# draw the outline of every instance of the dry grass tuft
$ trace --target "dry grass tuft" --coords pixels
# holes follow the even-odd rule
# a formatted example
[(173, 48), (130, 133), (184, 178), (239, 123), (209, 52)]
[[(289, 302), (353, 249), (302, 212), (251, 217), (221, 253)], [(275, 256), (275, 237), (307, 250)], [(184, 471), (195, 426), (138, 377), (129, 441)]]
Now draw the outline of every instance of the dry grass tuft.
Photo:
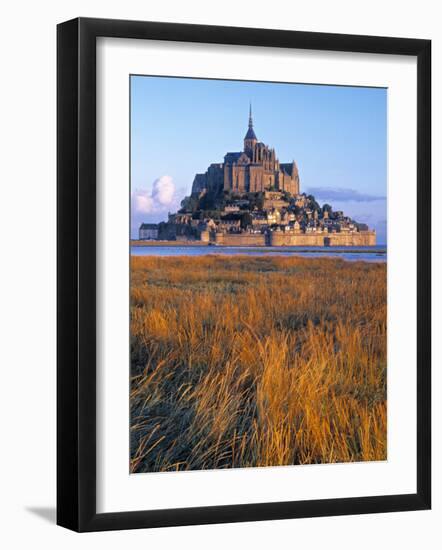
[(379, 460), (386, 460), (386, 264), (350, 263), (341, 260), (286, 257), (132, 257), (131, 325), (131, 472), (142, 472)]

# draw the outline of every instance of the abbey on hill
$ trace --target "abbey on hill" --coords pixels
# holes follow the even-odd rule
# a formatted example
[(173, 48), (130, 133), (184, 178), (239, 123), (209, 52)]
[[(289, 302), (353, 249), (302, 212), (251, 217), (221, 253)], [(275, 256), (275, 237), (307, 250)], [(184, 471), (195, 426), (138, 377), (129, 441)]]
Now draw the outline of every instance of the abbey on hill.
[(257, 139), (253, 126), (252, 112), (250, 105), (248, 130), (244, 138), (244, 146), (243, 151), (235, 152), (228, 152), (224, 157), (224, 163), (212, 163), (204, 174), (196, 174), (192, 188), (192, 195), (205, 191), (218, 194), (221, 190), (237, 193), (261, 192), (271, 189), (289, 193), (295, 195), (299, 194), (299, 175), (295, 161), (288, 163), (280, 163), (276, 155), (275, 151)]
[(223, 163), (212, 163), (205, 173), (197, 173), (193, 182), (191, 196), (183, 198), (180, 211), (169, 215), (168, 221), (157, 224), (142, 223), (139, 232), (140, 240), (197, 241), (230, 246), (374, 246), (376, 242), (376, 233), (363, 224), (357, 222), (340, 211), (334, 211), (331, 205), (325, 204), (321, 207), (312, 195), (301, 193), (298, 169), (295, 161), (281, 164), (274, 150), (258, 140), (253, 127), (252, 111), (250, 106), (248, 129), (244, 139), (243, 151), (226, 153)]

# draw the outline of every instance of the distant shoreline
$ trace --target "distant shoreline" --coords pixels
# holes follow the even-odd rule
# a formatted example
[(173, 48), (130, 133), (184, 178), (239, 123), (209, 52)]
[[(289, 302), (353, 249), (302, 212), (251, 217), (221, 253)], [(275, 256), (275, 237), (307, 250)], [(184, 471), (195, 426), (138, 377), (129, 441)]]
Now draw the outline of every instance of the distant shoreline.
[(199, 241), (170, 241), (150, 240), (143, 241), (135, 240), (131, 240), (131, 246), (138, 247), (158, 247), (158, 246), (162, 247), (167, 246), (173, 247), (182, 246), (186, 247), (199, 246), (207, 246), (210, 244), (205, 242)]
[[(275, 252), (279, 251), (284, 252), (285, 249), (291, 249), (296, 248), (296, 251), (302, 253), (322, 253), (326, 254), (332, 251), (335, 253), (347, 253), (351, 251), (352, 254), (386, 254), (387, 249), (387, 245), (379, 245), (372, 247), (364, 247), (364, 248), (348, 246), (343, 246), (313, 247), (307, 248), (304, 246), (258, 246), (236, 245), (233, 248), (242, 248), (246, 249), (253, 248)], [(208, 247), (209, 243), (198, 241), (143, 241), (131, 240), (131, 247), (192, 247)], [(222, 249), (231, 248), (233, 247), (228, 245), (209, 245), (215, 249)]]

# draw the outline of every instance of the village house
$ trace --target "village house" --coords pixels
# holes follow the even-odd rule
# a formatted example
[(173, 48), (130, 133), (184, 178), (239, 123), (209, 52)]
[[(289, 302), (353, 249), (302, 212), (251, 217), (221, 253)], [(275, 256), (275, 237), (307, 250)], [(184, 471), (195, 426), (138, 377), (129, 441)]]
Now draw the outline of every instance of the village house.
[(159, 232), (158, 224), (148, 223), (142, 223), (139, 228), (139, 240), (154, 240), (158, 238), (158, 230)]

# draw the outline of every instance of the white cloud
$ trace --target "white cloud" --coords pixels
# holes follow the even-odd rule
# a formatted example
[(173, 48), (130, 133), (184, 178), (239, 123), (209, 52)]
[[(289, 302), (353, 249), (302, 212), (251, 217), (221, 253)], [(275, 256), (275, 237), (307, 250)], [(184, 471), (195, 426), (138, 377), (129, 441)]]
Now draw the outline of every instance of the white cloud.
[(152, 199), (156, 202), (164, 206), (169, 206), (174, 202), (175, 194), (175, 186), (173, 180), (170, 176), (163, 176), (154, 181), (153, 185), (152, 194)]
[(149, 214), (161, 212), (165, 212), (170, 207), (176, 205), (176, 189), (172, 177), (165, 175), (153, 181), (152, 190), (150, 191), (143, 189), (136, 189), (132, 194), (132, 210), (133, 214)]
[(141, 213), (146, 214), (152, 212), (154, 206), (154, 202), (148, 191), (142, 190), (136, 190), (132, 195), (132, 208), (135, 213)]

